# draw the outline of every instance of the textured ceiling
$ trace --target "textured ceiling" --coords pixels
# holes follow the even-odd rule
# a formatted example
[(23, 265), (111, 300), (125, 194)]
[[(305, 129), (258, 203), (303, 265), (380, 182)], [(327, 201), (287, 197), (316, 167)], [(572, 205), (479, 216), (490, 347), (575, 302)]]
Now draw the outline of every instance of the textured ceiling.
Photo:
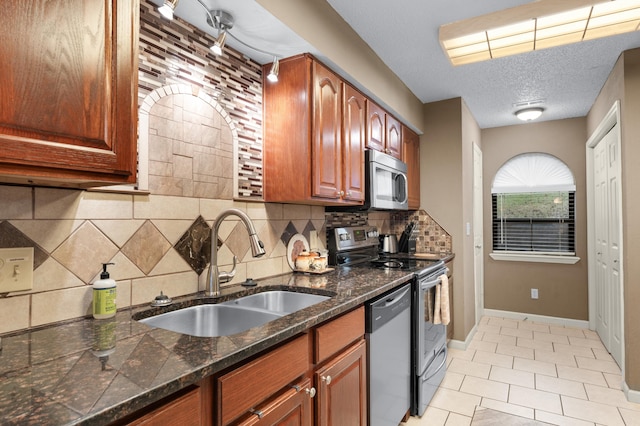
[[(521, 123), (513, 114), (517, 108), (514, 104), (542, 100), (545, 112), (539, 121), (586, 116), (621, 51), (640, 46), (640, 32), (622, 35), (457, 67), (451, 65), (439, 45), (438, 30), (440, 25), (528, 3), (524, 0), (366, 0), (326, 0), (395, 73), (419, 99), (426, 103), (462, 96), (482, 129)], [(236, 22), (232, 32), (250, 44), (284, 57), (307, 51), (324, 56), (257, 4), (255, 0), (203, 0), (210, 8), (227, 10), (235, 16)], [(203, 10), (196, 0), (182, 0), (175, 11), (177, 15), (200, 28), (212, 33), (206, 22)], [(229, 44), (261, 63), (271, 62), (272, 58), (247, 48), (229, 39)]]

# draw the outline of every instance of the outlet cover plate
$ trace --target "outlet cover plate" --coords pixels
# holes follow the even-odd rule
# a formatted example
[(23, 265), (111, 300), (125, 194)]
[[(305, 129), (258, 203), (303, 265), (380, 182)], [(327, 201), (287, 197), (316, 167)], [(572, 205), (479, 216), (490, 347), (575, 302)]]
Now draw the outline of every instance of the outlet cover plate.
[(31, 290), (33, 287), (33, 274), (34, 252), (33, 246), (24, 248), (0, 248), (0, 294), (21, 291)]
[(537, 299), (539, 298), (538, 289), (536, 288), (531, 288), (531, 298), (533, 299)]

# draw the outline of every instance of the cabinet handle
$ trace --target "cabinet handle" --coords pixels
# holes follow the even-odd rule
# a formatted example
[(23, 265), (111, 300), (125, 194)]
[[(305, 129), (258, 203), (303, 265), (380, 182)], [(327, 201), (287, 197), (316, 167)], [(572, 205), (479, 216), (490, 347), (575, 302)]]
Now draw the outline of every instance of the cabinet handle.
[(330, 384), (332, 380), (331, 376), (321, 376), (321, 380), (327, 384), (328, 385)]
[(316, 389), (313, 387), (305, 389), (305, 392), (311, 397), (309, 398), (314, 398), (316, 394)]
[(340, 192), (339, 190), (339, 196), (342, 197), (345, 195), (345, 192), (341, 190)]
[(349, 198), (351, 196), (351, 192), (349, 191), (347, 191), (346, 194)]

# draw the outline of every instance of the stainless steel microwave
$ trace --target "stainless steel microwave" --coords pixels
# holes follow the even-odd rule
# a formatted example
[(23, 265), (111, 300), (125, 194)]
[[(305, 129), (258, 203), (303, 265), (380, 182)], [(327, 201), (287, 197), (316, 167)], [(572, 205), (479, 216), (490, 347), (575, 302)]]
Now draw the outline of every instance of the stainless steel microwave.
[(408, 200), (407, 165), (400, 160), (387, 154), (373, 150), (365, 150), (365, 173), (366, 195), (365, 208), (372, 210), (408, 210)]

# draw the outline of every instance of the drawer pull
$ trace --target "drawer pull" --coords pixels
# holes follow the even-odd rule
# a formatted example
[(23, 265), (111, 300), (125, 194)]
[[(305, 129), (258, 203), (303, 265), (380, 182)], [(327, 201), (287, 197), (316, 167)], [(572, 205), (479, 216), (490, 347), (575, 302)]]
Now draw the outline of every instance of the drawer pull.
[(256, 410), (252, 408), (252, 409), (249, 410), (250, 413), (255, 414), (259, 419), (263, 419), (262, 418), (264, 414), (261, 410)]
[(309, 398), (314, 398), (316, 394), (316, 389), (313, 387), (305, 389), (305, 392), (311, 397)]
[(329, 386), (332, 380), (331, 376), (321, 376), (321, 380), (324, 382)]

